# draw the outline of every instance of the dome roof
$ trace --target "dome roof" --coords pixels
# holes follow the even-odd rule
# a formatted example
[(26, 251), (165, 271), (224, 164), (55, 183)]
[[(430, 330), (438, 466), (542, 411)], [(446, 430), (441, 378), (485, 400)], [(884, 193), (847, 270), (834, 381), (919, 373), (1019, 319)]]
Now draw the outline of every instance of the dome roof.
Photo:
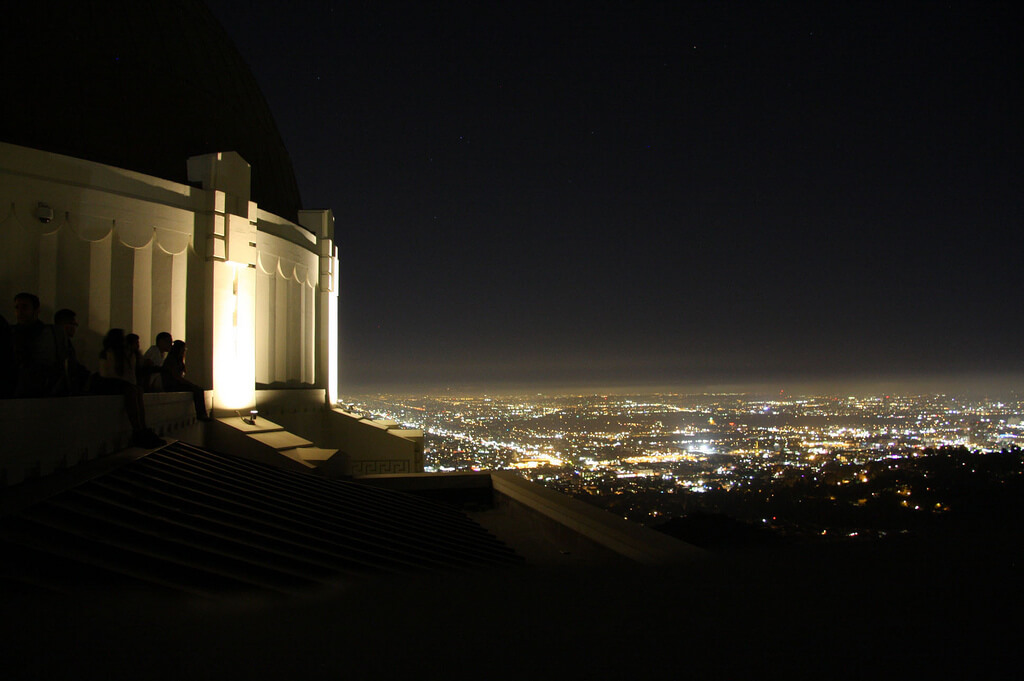
[(216, 19), (200, 0), (154, 1), (108, 0), (104, 2), (41, 0), (9, 6), (0, 25), (0, 62), (4, 69), (4, 104), (0, 109), (0, 140), (120, 167), (183, 183), (187, 183), (186, 158), (218, 151), (236, 151), (252, 166), (252, 199), (265, 209), (294, 221), (301, 204), (292, 164), (268, 106), (250, 70)]

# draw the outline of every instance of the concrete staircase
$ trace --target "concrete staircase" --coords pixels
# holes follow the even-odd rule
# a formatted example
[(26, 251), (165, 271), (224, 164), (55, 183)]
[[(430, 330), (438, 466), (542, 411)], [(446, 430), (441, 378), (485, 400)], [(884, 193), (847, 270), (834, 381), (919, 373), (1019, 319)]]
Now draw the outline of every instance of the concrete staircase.
[(219, 422), (239, 431), (249, 438), (275, 450), (280, 454), (311, 468), (315, 468), (335, 455), (339, 450), (316, 447), (313, 442), (288, 431), (282, 426), (264, 418), (257, 417), (253, 423), (235, 416), (215, 419)]

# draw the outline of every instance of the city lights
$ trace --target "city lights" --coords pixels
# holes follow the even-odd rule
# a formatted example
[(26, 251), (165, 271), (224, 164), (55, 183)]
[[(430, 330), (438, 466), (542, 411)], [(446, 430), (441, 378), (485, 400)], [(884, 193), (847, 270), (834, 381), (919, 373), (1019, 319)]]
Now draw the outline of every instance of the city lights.
[[(427, 471), (514, 470), (530, 480), (610, 508), (629, 508), (637, 520), (653, 522), (701, 508), (748, 517), (777, 531), (860, 540), (905, 531), (904, 527), (871, 528), (857, 524), (857, 517), (884, 514), (887, 507), (913, 515), (950, 513), (957, 505), (930, 483), (928, 466), (942, 451), (955, 458), (964, 475), (979, 475), (979, 466), (969, 462), (1010, 450), (1014, 455), (1008, 474), (1024, 475), (1020, 454), (1024, 403), (1007, 401), (967, 402), (943, 395), (845, 397), (797, 397), (767, 401), (736, 394), (663, 394), (651, 396), (563, 395), (452, 397), (374, 395), (353, 400), (352, 408), (425, 431)], [(775, 513), (775, 504), (789, 505), (784, 512)]]

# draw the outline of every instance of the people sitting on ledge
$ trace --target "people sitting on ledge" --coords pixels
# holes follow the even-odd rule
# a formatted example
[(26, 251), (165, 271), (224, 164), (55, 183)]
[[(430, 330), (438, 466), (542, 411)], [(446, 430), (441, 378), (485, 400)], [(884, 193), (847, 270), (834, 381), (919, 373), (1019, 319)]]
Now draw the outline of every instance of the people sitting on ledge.
[(179, 340), (173, 342), (169, 351), (163, 361), (161, 372), (164, 390), (170, 392), (192, 392), (197, 420), (210, 421), (206, 408), (205, 402), (204, 389), (185, 378), (186, 371), (185, 358), (187, 347), (184, 341)]
[(209, 417), (206, 407), (204, 389), (185, 378), (186, 370), (185, 362), (186, 346), (183, 341), (173, 341), (170, 333), (160, 332), (145, 355), (140, 352), (140, 337), (135, 334), (125, 334), (124, 329), (111, 329), (105, 336), (99, 359), (99, 373), (93, 374), (78, 361), (73, 341), (78, 325), (76, 312), (65, 308), (56, 312), (52, 327), (39, 320), (40, 300), (34, 294), (23, 292), (14, 296), (15, 324), (11, 325), (0, 315), (0, 398), (46, 397), (91, 394), (123, 394), (126, 413), (133, 430), (133, 443), (139, 446), (156, 447), (166, 443), (145, 425), (144, 389), (172, 392), (188, 392), (192, 393), (197, 420), (208, 421)]
[(107, 333), (103, 340), (103, 348), (99, 360), (99, 377), (94, 383), (96, 393), (103, 394), (123, 394), (125, 410), (133, 431), (132, 443), (137, 446), (154, 449), (167, 443), (146, 426), (145, 409), (142, 390), (137, 386), (135, 359), (129, 350), (123, 329), (114, 328)]
[(173, 338), (169, 332), (164, 331), (157, 334), (154, 344), (144, 353), (141, 372), (146, 380), (141, 384), (147, 392), (159, 391), (163, 389), (161, 377), (161, 368), (165, 358), (172, 346)]

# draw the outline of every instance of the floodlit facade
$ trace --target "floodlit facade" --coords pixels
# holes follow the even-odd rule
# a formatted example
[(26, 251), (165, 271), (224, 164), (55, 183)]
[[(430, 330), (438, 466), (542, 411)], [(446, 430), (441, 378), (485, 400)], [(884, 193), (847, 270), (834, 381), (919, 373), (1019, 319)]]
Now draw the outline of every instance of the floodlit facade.
[[(0, 296), (10, 302), (18, 291), (34, 292), (41, 300), (40, 319), (48, 323), (61, 307), (75, 310), (80, 327), (75, 339), (78, 357), (90, 370), (96, 370), (103, 336), (112, 327), (138, 334), (145, 349), (162, 330), (188, 342), (189, 380), (207, 388), (214, 416), (237, 418), (255, 409), (265, 416), (280, 416), (281, 424), (245, 426), (245, 446), (261, 447), (336, 475), (375, 473), (412, 473), (422, 471), (423, 434), (333, 410), (338, 384), (338, 256), (331, 210), (298, 210), (298, 224), (259, 208), (250, 198), (250, 165), (235, 152), (221, 152), (187, 158), (189, 184), (177, 183), (89, 161), (0, 142)], [(21, 418), (44, 402), (22, 400), (20, 411), (8, 403), (5, 418)], [(117, 447), (110, 445), (71, 458), (89, 458)]]
[(233, 411), (254, 408), (256, 386), (287, 385), (324, 389), (331, 403), (337, 387), (337, 249), (334, 243), (334, 220), (330, 211), (300, 211), (300, 226), (262, 210), (249, 199), (249, 165), (232, 152), (188, 158), (189, 179), (198, 186), (182, 185), (107, 166), (0, 143), (0, 212), (0, 286), (6, 301), (22, 290), (35, 292), (41, 299), (41, 318), (48, 321), (58, 308), (75, 309), (80, 325), (80, 357), (94, 370), (102, 336), (114, 326), (139, 334), (145, 347), (162, 330), (188, 342), (190, 379), (212, 388), (214, 409)]

